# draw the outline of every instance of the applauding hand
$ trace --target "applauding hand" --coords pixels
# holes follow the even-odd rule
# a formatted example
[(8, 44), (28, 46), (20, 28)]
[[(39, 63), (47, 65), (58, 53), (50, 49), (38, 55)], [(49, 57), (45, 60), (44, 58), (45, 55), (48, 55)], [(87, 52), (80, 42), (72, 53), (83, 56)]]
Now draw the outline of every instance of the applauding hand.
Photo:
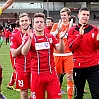
[(84, 29), (85, 29), (84, 25), (82, 25), (79, 30), (79, 34), (82, 35), (84, 34)]

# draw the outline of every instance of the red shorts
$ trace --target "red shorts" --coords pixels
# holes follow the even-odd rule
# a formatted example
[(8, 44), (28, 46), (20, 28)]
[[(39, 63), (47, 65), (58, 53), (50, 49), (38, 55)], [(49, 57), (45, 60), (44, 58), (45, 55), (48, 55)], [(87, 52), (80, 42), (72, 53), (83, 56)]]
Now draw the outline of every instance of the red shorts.
[(59, 81), (57, 75), (55, 71), (53, 69), (52, 74), (48, 73), (44, 73), (44, 72), (39, 74), (39, 76), (37, 73), (33, 73), (32, 71), (31, 76), (31, 99), (45, 99), (45, 92), (46, 90), (49, 98), (50, 96), (50, 99), (56, 99), (61, 98), (60, 87)]
[(30, 88), (30, 74), (32, 73), (28, 72), (16, 72), (16, 88), (19, 89), (26, 89)]
[(70, 56), (54, 56), (55, 65), (57, 72), (58, 73), (62, 73), (60, 74), (65, 73), (69, 73), (73, 72), (73, 65), (74, 67), (73, 60), (73, 56), (72, 55)]

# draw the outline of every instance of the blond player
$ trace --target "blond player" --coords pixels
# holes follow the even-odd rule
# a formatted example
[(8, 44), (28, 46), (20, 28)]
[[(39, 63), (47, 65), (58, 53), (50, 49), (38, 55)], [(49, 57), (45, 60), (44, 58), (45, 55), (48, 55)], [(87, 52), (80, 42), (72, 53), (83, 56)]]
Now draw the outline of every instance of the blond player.
[(69, 8), (65, 7), (60, 11), (60, 16), (61, 18), (58, 23), (55, 23), (52, 28), (51, 32), (58, 40), (59, 42), (60, 40), (59, 36), (63, 30), (64, 32), (65, 30), (66, 34), (64, 38), (65, 46), (65, 52), (62, 54), (55, 50), (54, 53), (54, 58), (55, 64), (59, 79), (60, 79), (61, 74), (66, 73), (67, 85), (67, 89), (68, 99), (72, 99), (73, 93), (73, 58), (72, 53), (69, 49), (67, 39), (68, 35), (68, 31), (70, 27), (71, 26), (72, 26), (70, 22), (69, 21), (70, 16), (71, 12)]

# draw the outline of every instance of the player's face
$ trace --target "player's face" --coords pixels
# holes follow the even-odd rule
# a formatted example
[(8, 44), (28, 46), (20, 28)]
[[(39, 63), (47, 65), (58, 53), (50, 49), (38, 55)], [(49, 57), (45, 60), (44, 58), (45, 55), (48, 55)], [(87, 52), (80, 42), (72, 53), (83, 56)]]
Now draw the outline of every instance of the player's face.
[(29, 28), (31, 22), (30, 21), (29, 17), (27, 16), (23, 16), (25, 17), (21, 17), (19, 20), (21, 28), (21, 29), (26, 30)]
[(38, 32), (42, 32), (44, 29), (44, 19), (41, 17), (36, 17), (38, 18), (34, 18), (34, 22), (33, 26), (36, 31)]
[(53, 22), (49, 19), (47, 19), (46, 22), (46, 26), (49, 27), (53, 25)]
[(90, 14), (90, 12), (88, 11), (84, 11), (84, 10), (80, 12), (79, 12), (78, 16), (79, 20), (79, 23), (82, 24), (87, 24), (89, 20)]
[(61, 20), (64, 22), (69, 22), (69, 17), (70, 17), (67, 12), (64, 12), (60, 13)]

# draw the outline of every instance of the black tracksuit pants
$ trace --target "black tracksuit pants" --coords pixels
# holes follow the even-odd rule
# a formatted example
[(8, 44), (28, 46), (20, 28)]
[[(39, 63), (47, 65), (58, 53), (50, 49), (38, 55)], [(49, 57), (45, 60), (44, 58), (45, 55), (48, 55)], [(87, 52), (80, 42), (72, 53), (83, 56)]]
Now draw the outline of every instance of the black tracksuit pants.
[(83, 99), (84, 87), (85, 87), (86, 79), (89, 85), (89, 88), (91, 93), (92, 99), (99, 99), (99, 65), (95, 65), (97, 66), (93, 66), (86, 68), (74, 68), (73, 71), (73, 77), (74, 81), (75, 89), (74, 99)]

